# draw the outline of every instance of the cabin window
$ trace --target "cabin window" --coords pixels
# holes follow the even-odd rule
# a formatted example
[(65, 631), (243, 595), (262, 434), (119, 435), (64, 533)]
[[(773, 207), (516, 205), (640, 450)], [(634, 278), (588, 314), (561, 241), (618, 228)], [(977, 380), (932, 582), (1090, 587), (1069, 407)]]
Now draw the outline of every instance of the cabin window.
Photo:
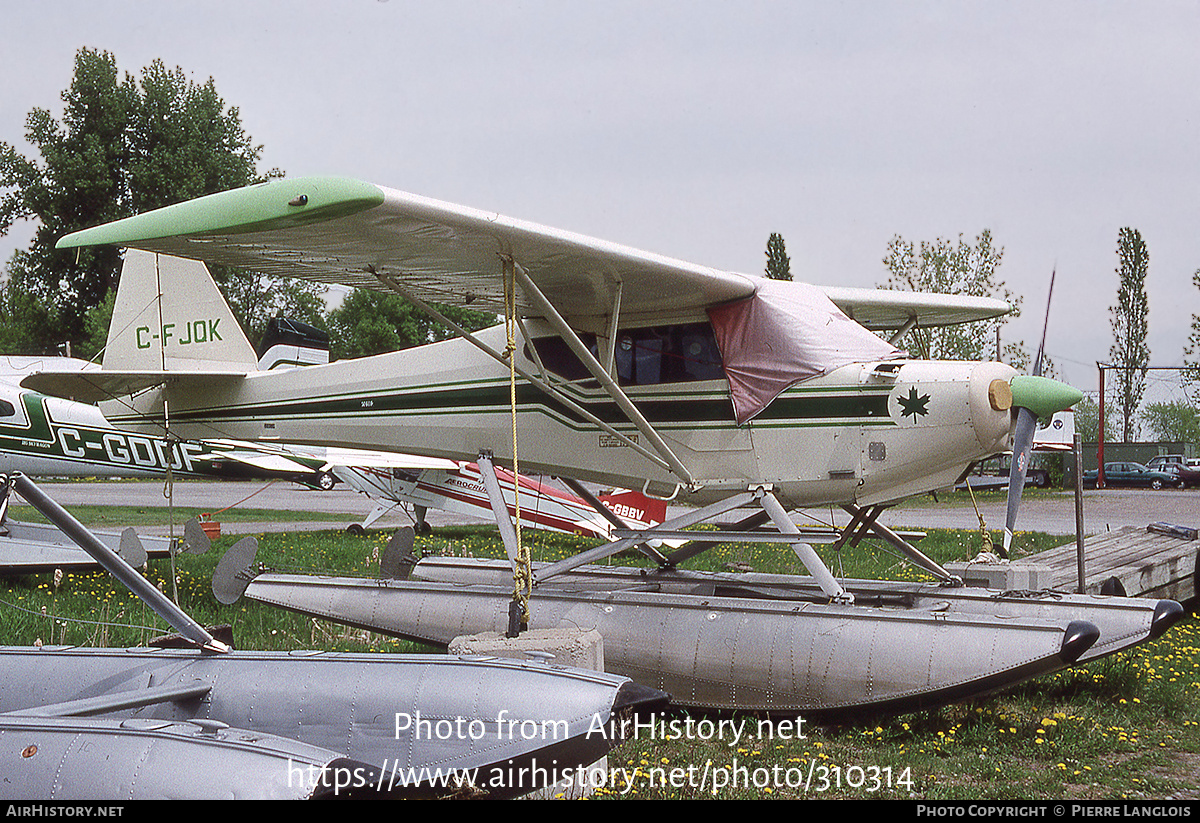
[(9, 417), (16, 414), (16, 410), (13, 404), (8, 401), (0, 399), (0, 417)]
[[(653, 385), (720, 379), (724, 377), (720, 355), (710, 323), (701, 323), (620, 330), (614, 357), (617, 383), (622, 386)], [(569, 380), (589, 379), (590, 373), (560, 337), (545, 337), (533, 341), (539, 356), (548, 370)], [(600, 360), (595, 335), (585, 334), (580, 338)]]

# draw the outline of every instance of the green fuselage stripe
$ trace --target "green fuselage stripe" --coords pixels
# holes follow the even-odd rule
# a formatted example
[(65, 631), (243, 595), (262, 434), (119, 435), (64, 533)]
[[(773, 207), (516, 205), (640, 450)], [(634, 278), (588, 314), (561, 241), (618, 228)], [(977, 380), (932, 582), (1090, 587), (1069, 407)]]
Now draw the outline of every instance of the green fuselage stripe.
[[(172, 411), (173, 422), (215, 422), (254, 419), (268, 420), (333, 418), (339, 419), (438, 414), (478, 414), (505, 411), (509, 408), (508, 385), (499, 383), (491, 385), (444, 386), (383, 393), (366, 393), (227, 407)], [(872, 425), (890, 423), (887, 392), (857, 389), (850, 392), (793, 391), (781, 395), (754, 420), (764, 425), (821, 425), (820, 421), (829, 421), (826, 425), (844, 425), (850, 422)], [(666, 399), (651, 395), (632, 398), (644, 416), (653, 424), (671, 428), (679, 426), (735, 427), (731, 402), (726, 395), (678, 393)], [(578, 426), (587, 424), (584, 418), (558, 400), (527, 384), (517, 388), (517, 402), (522, 412), (544, 411)], [(608, 396), (574, 396), (574, 401), (604, 422), (617, 425), (629, 423), (626, 417)], [(113, 418), (113, 422), (146, 422), (146, 417)]]

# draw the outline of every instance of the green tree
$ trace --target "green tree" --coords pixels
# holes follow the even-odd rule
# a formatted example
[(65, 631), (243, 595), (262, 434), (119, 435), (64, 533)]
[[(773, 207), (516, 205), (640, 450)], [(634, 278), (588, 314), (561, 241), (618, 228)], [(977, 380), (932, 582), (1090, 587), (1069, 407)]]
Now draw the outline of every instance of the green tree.
[(277, 316), (285, 316), (328, 331), (324, 296), (326, 290), (324, 286), (300, 280), (283, 280), (252, 271), (216, 267), (211, 269), (233, 312), (249, 339), (256, 345), (261, 339), (271, 318)]
[(1117, 398), (1121, 409), (1123, 426), (1123, 442), (1130, 442), (1137, 411), (1144, 392), (1146, 375), (1149, 363), (1149, 349), (1146, 341), (1148, 328), (1148, 300), (1146, 290), (1146, 279), (1148, 272), (1148, 251), (1139, 231), (1127, 227), (1120, 230), (1117, 250), (1119, 263), (1117, 270), (1119, 281), (1116, 304), (1110, 307), (1114, 341), (1110, 351), (1111, 364), (1115, 367)]
[(1141, 416), (1155, 440), (1170, 442), (1200, 443), (1200, 412), (1188, 402), (1173, 401), (1147, 404)]
[(777, 233), (771, 233), (768, 240), (766, 254), (767, 259), (766, 274), (769, 279), (792, 281), (793, 277), (790, 270), (790, 258), (787, 254), (783, 237)]
[(19, 251), (14, 254), (9, 267), (10, 276), (0, 286), (0, 352), (15, 354), (33, 354), (62, 353), (57, 348), (63, 338), (58, 316), (50, 302), (22, 287), (21, 274), (27, 264), (29, 252)]
[[(1192, 317), (1191, 332), (1184, 351), (1184, 365), (1183, 378), (1194, 403), (1200, 404), (1200, 313), (1194, 313)], [(1193, 283), (1200, 293), (1200, 269), (1193, 273)]]
[[(331, 360), (356, 358), (389, 352), (453, 337), (454, 333), (398, 295), (358, 288), (349, 294), (340, 306), (328, 314), (328, 327), (331, 337)], [(439, 310), (456, 323), (472, 331), (496, 325), (496, 316), (454, 307), (438, 306)]]
[(913, 353), (926, 359), (965, 360), (1004, 359), (1021, 369), (1029, 362), (1022, 342), (1005, 343), (1001, 352), (996, 351), (997, 330), (1008, 320), (1019, 315), (1021, 299), (1009, 292), (997, 275), (1003, 256), (1003, 247), (994, 245), (990, 230), (984, 229), (973, 244), (966, 242), (960, 233), (956, 242), (941, 238), (932, 242), (922, 241), (918, 245), (897, 235), (891, 239), (883, 262), (889, 274), (883, 288), (921, 292), (1002, 298), (1014, 308), (1010, 314), (996, 320), (939, 328), (911, 330), (908, 334), (908, 346)]
[(113, 312), (115, 307), (116, 289), (110, 289), (101, 303), (89, 310), (84, 319), (84, 335), (73, 347), (71, 352), (73, 356), (88, 360), (97, 360), (106, 346)]
[[(1099, 443), (1099, 407), (1097, 401), (1086, 395), (1074, 406), (1075, 414), (1075, 427), (1083, 442), (1092, 443)], [(1106, 403), (1105, 410), (1105, 442), (1113, 442), (1112, 406)]]
[[(262, 147), (254, 145), (243, 130), (238, 109), (226, 107), (210, 78), (203, 86), (191, 81), (179, 67), (169, 71), (159, 59), (141, 71), (140, 80), (128, 74), (120, 76), (113, 54), (84, 48), (76, 54), (74, 76), (63, 96), (64, 107), (61, 123), (45, 109), (35, 108), (27, 117), (26, 138), (38, 156), (27, 159), (11, 145), (0, 143), (0, 233), (6, 234), (16, 220), (35, 219), (38, 224), (32, 246), (8, 265), (8, 286), (48, 305), (55, 319), (49, 328), (67, 340), (79, 342), (89, 335), (85, 319), (116, 283), (120, 267), (119, 251), (109, 246), (58, 252), (53, 244), (65, 233), (206, 194), (263, 180), (256, 168)], [(28, 350), (43, 345), (44, 329), (23, 323), (26, 339), (13, 345)], [(217, 275), (224, 284), (241, 275), (224, 272)]]
[[(0, 200), (0, 233), (6, 233), (15, 220), (34, 218), (39, 222), (30, 248), (10, 263), (8, 285), (14, 294), (24, 292), (53, 311), (59, 331), (79, 332), (84, 312), (101, 300), (120, 261), (116, 248), (85, 249), (78, 254), (54, 251), (54, 242), (65, 233), (92, 224), (117, 219), (129, 215), (128, 189), (114, 170), (122, 168), (129, 158), (125, 130), (138, 93), (129, 78), (120, 79), (113, 56), (84, 49), (77, 54), (74, 79), (62, 96), (64, 107), (61, 125), (46, 109), (34, 108), (26, 118), (26, 139), (41, 155), (41, 161), (27, 159), (8, 144), (0, 143), (0, 188), (6, 190)], [(40, 342), (37, 327), (30, 327)]]

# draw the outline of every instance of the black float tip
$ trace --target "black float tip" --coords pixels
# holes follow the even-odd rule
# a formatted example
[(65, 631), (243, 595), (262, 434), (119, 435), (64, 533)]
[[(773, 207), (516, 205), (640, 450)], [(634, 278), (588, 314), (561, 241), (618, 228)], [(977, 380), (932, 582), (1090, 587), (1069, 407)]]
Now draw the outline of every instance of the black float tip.
[(1068, 663), (1073, 663), (1099, 639), (1100, 631), (1094, 624), (1086, 621), (1077, 620), (1070, 623), (1065, 630), (1063, 642), (1060, 651), (1061, 658)]
[(1168, 629), (1180, 620), (1186, 612), (1178, 601), (1164, 599), (1159, 601), (1156, 607), (1151, 624), (1150, 639), (1158, 638)]

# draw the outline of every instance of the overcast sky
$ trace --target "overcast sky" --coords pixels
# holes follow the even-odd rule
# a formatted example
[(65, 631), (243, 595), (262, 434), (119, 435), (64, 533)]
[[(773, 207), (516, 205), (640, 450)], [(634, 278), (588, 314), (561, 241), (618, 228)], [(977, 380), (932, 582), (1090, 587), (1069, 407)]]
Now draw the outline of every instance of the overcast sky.
[[(915, 241), (975, 236), (987, 228), (1004, 251), (1001, 278), (1025, 299), (1023, 316), (1008, 334), (1036, 347), (1050, 271), (1059, 271), (1047, 347), (1065, 379), (1088, 391), (1097, 386), (1096, 360), (1108, 360), (1120, 227), (1139, 228), (1148, 246), (1151, 364), (1178, 366), (1200, 295), (1190, 280), (1200, 265), (1200, 106), (1200, 4), (1193, 2), (564, 2), (416, 2), (411, 0), (134, 2), (0, 0), (1, 49), (0, 140), (24, 147), (24, 117), (35, 106), (59, 115), (79, 47), (111, 50), (123, 72), (137, 73), (156, 57), (204, 82), (210, 76), (263, 152), (262, 168), (281, 167), (289, 176), (337, 174), (500, 213), (723, 269), (761, 273), (769, 233), (784, 235), (796, 278), (820, 284), (875, 286), (887, 279), (882, 259), (893, 234)], [(3, 259), (28, 242), (28, 229), (0, 239)]]

